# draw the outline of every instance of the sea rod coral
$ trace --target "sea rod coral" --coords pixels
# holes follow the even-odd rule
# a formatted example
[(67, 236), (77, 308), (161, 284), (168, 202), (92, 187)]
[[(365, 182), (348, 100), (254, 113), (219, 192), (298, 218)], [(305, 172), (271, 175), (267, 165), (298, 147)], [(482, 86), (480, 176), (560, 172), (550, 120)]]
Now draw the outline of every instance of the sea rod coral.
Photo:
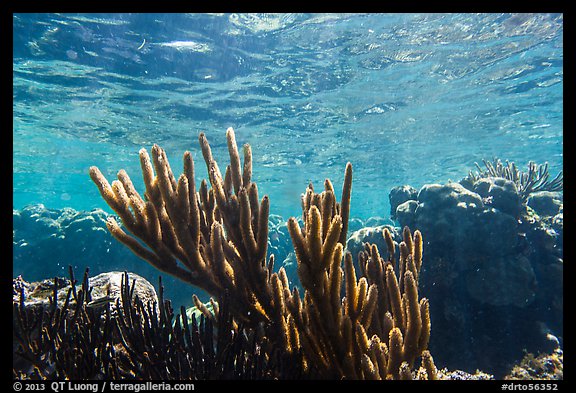
[[(203, 180), (198, 191), (195, 186), (194, 163), (190, 152), (184, 152), (182, 174), (176, 179), (162, 147), (152, 146), (152, 160), (145, 149), (140, 150), (140, 161), (146, 189), (143, 198), (136, 190), (128, 174), (122, 169), (111, 185), (96, 167), (90, 167), (90, 175), (105, 200), (121, 219), (124, 229), (111, 216), (106, 224), (113, 236), (155, 267), (209, 293), (216, 308), (227, 293), (234, 327), (241, 325), (260, 332), (265, 339), (261, 347), (264, 353), (271, 347), (281, 347), (285, 358), (301, 365), (304, 374), (318, 378), (387, 379), (436, 378), (436, 370), (427, 346), (430, 335), (430, 319), (428, 301), (418, 297), (418, 278), (422, 261), (422, 236), (417, 230), (413, 235), (406, 227), (397, 262), (393, 251), (385, 258), (381, 257), (376, 246), (368, 245), (362, 253), (360, 271), (356, 273), (351, 254), (344, 254), (350, 208), (352, 184), (352, 165), (347, 163), (341, 201), (337, 203), (332, 183), (326, 179), (322, 193), (316, 193), (310, 184), (302, 198), (303, 228), (294, 217), (287, 222), (298, 265), (298, 274), (304, 293), (302, 298), (297, 288), (290, 289), (284, 268), (274, 271), (274, 254), (267, 258), (269, 197), (259, 198), (257, 185), (252, 181), (252, 150), (246, 143), (243, 149), (244, 159), (241, 163), (233, 129), (229, 128), (226, 134), (230, 162), (223, 176), (204, 133), (199, 134), (200, 147), (208, 170), (210, 186)], [(216, 313), (212, 313), (194, 296), (197, 307), (210, 319), (219, 324)], [(383, 232), (390, 251), (396, 247), (388, 233)], [(415, 360), (422, 358), (422, 367), (416, 372)]]
[[(92, 286), (86, 270), (82, 284), (78, 286), (70, 266), (70, 280), (55, 279), (51, 288), (52, 296), (48, 296), (48, 303), (39, 307), (31, 306), (22, 280), (14, 280), (15, 293), (13, 331), (14, 339), (13, 362), (13, 377), (17, 379), (80, 380), (88, 379), (141, 380), (272, 379), (281, 375), (286, 378), (296, 378), (300, 376), (298, 365), (283, 363), (280, 356), (269, 356), (258, 349), (260, 342), (259, 332), (241, 327), (231, 329), (232, 318), (229, 312), (229, 297), (225, 296), (215, 314), (220, 322), (219, 328), (215, 330), (213, 320), (204, 317), (188, 320), (184, 307), (175, 316), (170, 300), (164, 299), (162, 280), (159, 281), (158, 299), (146, 301), (138, 295), (136, 280), (126, 272), (122, 275), (120, 289), (113, 301), (94, 306), (98, 300), (91, 297), (97, 288)], [(271, 348), (269, 352), (277, 354), (281, 348)]]
[(531, 160), (528, 164), (528, 172), (523, 172), (517, 168), (514, 162), (507, 161), (504, 165), (500, 159), (494, 158), (492, 161), (482, 160), (486, 169), (481, 168), (479, 164), (475, 163), (477, 170), (476, 174), (470, 170), (467, 177), (463, 179), (462, 184), (465, 186), (472, 185), (479, 180), (483, 178), (503, 178), (512, 181), (515, 185), (524, 203), (531, 194), (540, 191), (561, 191), (563, 188), (563, 173), (561, 170), (551, 181), (547, 162), (543, 164), (537, 164)]

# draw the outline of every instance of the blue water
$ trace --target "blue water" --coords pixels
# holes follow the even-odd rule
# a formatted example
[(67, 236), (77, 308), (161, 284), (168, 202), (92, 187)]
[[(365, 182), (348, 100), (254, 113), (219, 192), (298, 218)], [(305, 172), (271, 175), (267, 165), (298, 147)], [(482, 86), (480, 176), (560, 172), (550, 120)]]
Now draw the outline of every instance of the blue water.
[(138, 149), (157, 143), (165, 148), (176, 172), (180, 172), (182, 152), (189, 149), (195, 157), (198, 182), (207, 176), (196, 136), (204, 130), (222, 167), (228, 161), (224, 131), (233, 126), (239, 144), (251, 143), (254, 156), (254, 176), (261, 194), (269, 194), (272, 212), (287, 217), (300, 214), (300, 195), (310, 181), (319, 188), (327, 177), (340, 189), (347, 160), (354, 166), (352, 215), (361, 218), (389, 216), (388, 190), (397, 185), (408, 184), (418, 188), (427, 183), (461, 180), (482, 158), (500, 157), (524, 167), (530, 159), (540, 163), (548, 160), (553, 176), (563, 167), (563, 15), (551, 14), (184, 14), (14, 14), (13, 21), (14, 40), (13, 59), (13, 208), (18, 209), (37, 202), (51, 208), (71, 207), (80, 210), (107, 207), (87, 175), (90, 165), (97, 165), (110, 179), (123, 167), (141, 187)]
[[(351, 213), (356, 229), (368, 223), (391, 223), (388, 195), (393, 187), (408, 184), (419, 190), (424, 184), (458, 181), (484, 159), (498, 158), (515, 162), (524, 171), (529, 161), (548, 162), (552, 178), (563, 168), (563, 15), (555, 14), (17, 14), (13, 15), (13, 140), (14, 276), (21, 274), (30, 281), (66, 274), (70, 264), (79, 278), (88, 265), (92, 276), (113, 269), (139, 273), (156, 285), (159, 272), (118, 244), (103, 230), (104, 214), (83, 212), (99, 208), (111, 212), (87, 174), (89, 166), (97, 165), (110, 181), (124, 168), (143, 192), (138, 151), (157, 143), (165, 149), (177, 176), (181, 171), (182, 152), (190, 150), (195, 160), (197, 187), (207, 174), (198, 143), (198, 134), (205, 131), (221, 169), (229, 162), (225, 136), (227, 127), (234, 127), (238, 144), (250, 143), (253, 151), (253, 176), (261, 195), (269, 194), (272, 216), (269, 247), (295, 280), (297, 275), (287, 255), (293, 248), (283, 224), (291, 216), (301, 216), (300, 195), (311, 181), (318, 191), (327, 177), (340, 190), (346, 162), (352, 162), (354, 173)], [(471, 370), (484, 367), (500, 374), (541, 332), (533, 332), (535, 323), (522, 323), (524, 314), (563, 337), (561, 303), (561, 294), (563, 255), (534, 244), (529, 257), (539, 284), (537, 301), (528, 308), (461, 305), (456, 298), (470, 288), (458, 282), (451, 294), (434, 293), (436, 281), (424, 289), (430, 293), (434, 331), (431, 348), (440, 365)], [(167, 296), (175, 306), (191, 305), (191, 293), (206, 295), (172, 277), (163, 277)], [(514, 253), (508, 273), (525, 272)], [(478, 350), (449, 351), (456, 343), (469, 344)], [(509, 334), (508, 325), (522, 334)], [(450, 313), (469, 319), (462, 322)]]

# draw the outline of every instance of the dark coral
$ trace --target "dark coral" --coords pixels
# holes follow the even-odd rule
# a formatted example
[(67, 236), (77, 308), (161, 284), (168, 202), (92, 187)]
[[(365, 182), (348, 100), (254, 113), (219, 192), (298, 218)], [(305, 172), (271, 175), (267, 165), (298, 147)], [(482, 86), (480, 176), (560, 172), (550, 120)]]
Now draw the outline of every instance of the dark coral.
[[(436, 330), (431, 346), (436, 358), (450, 367), (462, 367), (468, 370), (481, 369), (495, 374), (497, 378), (503, 377), (502, 372), (527, 349), (536, 352), (546, 346), (546, 333), (550, 331), (562, 337), (563, 273), (563, 223), (562, 196), (560, 192), (534, 191), (548, 186), (556, 188), (561, 186), (561, 174), (548, 183), (544, 168), (531, 167), (531, 176), (515, 176), (519, 183), (500, 177), (480, 177), (471, 184), (462, 183), (428, 184), (423, 186), (414, 200), (407, 201), (397, 207), (396, 214), (400, 226), (409, 225), (427, 234), (426, 263), (420, 282), (423, 291), (430, 299)], [(515, 166), (493, 164), (489, 173), (501, 174), (514, 172)], [(512, 325), (517, 332), (514, 336), (510, 333)], [(526, 202), (523, 192), (529, 194)]]
[[(101, 310), (91, 307), (91, 289), (87, 270), (81, 286), (77, 291), (73, 274), (70, 280), (72, 286), (66, 293), (64, 305), (59, 306), (52, 300), (58, 298), (58, 285), (53, 286), (53, 294), (47, 307), (40, 309), (27, 306), (23, 295), (14, 305), (14, 326), (13, 377), (19, 379), (110, 379), (165, 380), (244, 379), (302, 378), (301, 370), (286, 362), (279, 348), (275, 348), (256, 330), (248, 330), (241, 326), (233, 328), (229, 305), (228, 294), (223, 298), (217, 313), (218, 325), (213, 320), (202, 315), (198, 323), (195, 318), (189, 322), (183, 307), (178, 315), (174, 314), (170, 301), (164, 298), (161, 280), (159, 302), (144, 302), (136, 295), (128, 274), (124, 274), (120, 298), (116, 300), (116, 313), (111, 312), (111, 304), (107, 303)], [(273, 356), (268, 356), (259, 348), (266, 344)]]

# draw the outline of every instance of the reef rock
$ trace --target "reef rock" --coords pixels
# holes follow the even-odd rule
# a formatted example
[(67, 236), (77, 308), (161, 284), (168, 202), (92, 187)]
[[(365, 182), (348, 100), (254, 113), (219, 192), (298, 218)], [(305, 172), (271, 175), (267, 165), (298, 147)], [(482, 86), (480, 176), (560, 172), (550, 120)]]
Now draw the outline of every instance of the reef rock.
[(413, 221), (418, 203), (416, 200), (409, 200), (397, 206), (395, 215), (397, 220), (410, 228), (416, 227)]
[(420, 285), (423, 295), (430, 299), (431, 314), (435, 333), (431, 339), (430, 348), (439, 364), (467, 370), (482, 369), (501, 378), (506, 365), (518, 360), (524, 349), (537, 352), (545, 346), (546, 338), (540, 327), (544, 323), (553, 333), (562, 335), (562, 260), (563, 214), (561, 193), (542, 192), (531, 194), (527, 207), (513, 182), (498, 178), (482, 178), (465, 186), (459, 183), (435, 184), (424, 185), (413, 199), (406, 200), (396, 206), (395, 215), (400, 227), (408, 226), (421, 231), (425, 242)]
[[(558, 347), (551, 352), (553, 353), (542, 353), (537, 356), (531, 353), (527, 353), (521, 361), (513, 367), (509, 374), (504, 377), (505, 380), (563, 380), (563, 351), (558, 344)], [(548, 335), (551, 341), (556, 340), (558, 343), (558, 339), (552, 335)]]
[(83, 269), (89, 266), (92, 272), (100, 272), (109, 271), (112, 265), (120, 266), (120, 270), (134, 271), (129, 266), (131, 262), (139, 261), (113, 239), (106, 227), (107, 213), (99, 208), (91, 211), (78, 211), (69, 208), (59, 209), (49, 209), (41, 205), (30, 205), (21, 210), (13, 210), (13, 275), (26, 274), (27, 278), (34, 280), (66, 274), (69, 265)]
[(392, 219), (396, 218), (397, 207), (405, 202), (409, 200), (415, 200), (417, 196), (418, 191), (413, 187), (409, 185), (393, 187), (389, 194), (389, 200), (391, 209), (390, 214)]
[(490, 374), (478, 370), (473, 374), (460, 370), (449, 371), (445, 368), (446, 369), (438, 370), (438, 379), (441, 380), (471, 381), (482, 380), (494, 380), (494, 376)]
[[(480, 196), (468, 190), (456, 182), (443, 185), (437, 184), (428, 184), (422, 187), (417, 198), (418, 204), (414, 210), (414, 215), (411, 220), (416, 228), (420, 228), (430, 236), (434, 231), (435, 240), (445, 243), (461, 244), (462, 240), (470, 234), (469, 230), (474, 226), (476, 218), (484, 209), (484, 205)], [(404, 227), (408, 223), (400, 221), (400, 226)], [(408, 218), (408, 214), (404, 214), (405, 218)]]
[[(158, 283), (159, 272), (134, 254), (127, 248), (113, 238), (106, 227), (106, 221), (109, 215), (105, 210), (78, 211), (70, 208), (56, 209), (47, 208), (42, 204), (28, 206), (20, 210), (13, 210), (13, 276), (23, 275), (27, 280), (38, 281), (48, 277), (67, 276), (69, 265), (76, 271), (84, 271), (88, 266), (93, 276), (113, 270), (135, 272), (153, 283)], [(203, 294), (190, 288), (190, 286), (171, 276), (162, 275), (165, 288), (165, 297), (172, 300), (176, 306), (190, 304), (192, 292)]]
[[(389, 219), (377, 216), (371, 216), (373, 217), (369, 217), (359, 229), (363, 228), (364, 227), (373, 227), (394, 224), (392, 223), (394, 222)], [(348, 236), (350, 236), (353, 230), (349, 228)]]
[(467, 261), (483, 258), (487, 255), (503, 256), (511, 253), (516, 244), (517, 229), (518, 225), (514, 217), (490, 206), (485, 205), (480, 195), (467, 189), (458, 183), (448, 183), (443, 185), (437, 184), (429, 184), (422, 187), (417, 196), (417, 200), (405, 202), (397, 208), (397, 216), (401, 227), (407, 226), (421, 230), (432, 247), (442, 247), (456, 253), (456, 257), (462, 259), (460, 267), (465, 271)]
[(562, 199), (559, 192), (542, 191), (533, 193), (528, 197), (527, 201), (527, 205), (533, 209), (538, 215), (543, 216), (554, 216), (560, 213), (563, 206)]
[(348, 225), (348, 237), (352, 233), (366, 226), (364, 222), (364, 221), (359, 218), (350, 217)]
[(479, 267), (470, 269), (466, 276), (467, 290), (472, 297), (479, 302), (495, 306), (515, 306), (521, 308), (531, 304), (535, 298), (536, 280), (534, 272), (530, 263), (526, 257), (521, 255), (514, 257), (502, 257), (490, 258), (489, 263), (481, 263)]
[[(57, 277), (36, 282), (27, 282), (20, 276), (13, 280), (13, 302), (19, 304), (22, 292), (24, 296), (24, 305), (29, 309), (39, 309), (48, 307), (56, 284), (58, 307), (62, 307), (66, 299), (68, 292), (71, 288), (71, 283), (69, 279)], [(124, 273), (115, 271), (100, 274), (94, 277), (89, 277), (88, 281), (90, 289), (91, 302), (88, 303), (88, 307), (99, 308), (104, 306), (110, 304), (113, 311), (116, 306), (116, 299), (121, 298), (121, 285)], [(133, 296), (139, 298), (145, 305), (149, 302), (158, 303), (158, 298), (154, 287), (144, 278), (134, 273), (128, 273), (129, 283), (132, 289), (134, 285)], [(75, 308), (75, 301), (72, 295), (69, 303), (71, 308)], [(81, 290), (81, 282), (76, 284), (76, 291)]]
[(475, 182), (472, 190), (481, 196), (485, 205), (490, 206), (514, 217), (518, 216), (522, 209), (522, 199), (518, 192), (515, 182), (502, 178), (487, 177), (489, 178), (482, 178)]
[(388, 228), (396, 245), (396, 252), (398, 252), (398, 244), (401, 240), (401, 233), (399, 229), (389, 225), (383, 225), (375, 227), (366, 227), (352, 233), (347, 241), (345, 250), (351, 253), (355, 262), (357, 261), (358, 253), (364, 249), (364, 243), (376, 244), (381, 255), (385, 255), (389, 252), (385, 241), (383, 235), (384, 228)]

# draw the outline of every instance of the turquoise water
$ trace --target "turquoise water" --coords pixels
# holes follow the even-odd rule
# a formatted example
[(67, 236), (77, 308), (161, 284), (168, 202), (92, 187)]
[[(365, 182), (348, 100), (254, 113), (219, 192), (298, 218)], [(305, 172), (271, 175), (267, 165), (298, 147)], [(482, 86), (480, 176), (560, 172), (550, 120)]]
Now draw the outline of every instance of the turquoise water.
[[(271, 212), (268, 251), (276, 256), (275, 268), (285, 267), (292, 287), (299, 281), (285, 221), (291, 216), (301, 216), (300, 196), (311, 181), (319, 191), (326, 177), (341, 189), (346, 162), (352, 162), (354, 174), (349, 235), (360, 227), (401, 223), (390, 219), (389, 191), (394, 187), (409, 184), (418, 190), (426, 184), (461, 180), (484, 159), (512, 160), (525, 172), (529, 161), (548, 162), (551, 179), (563, 168), (563, 16), (559, 14), (14, 14), (13, 21), (13, 278), (21, 274), (27, 282), (67, 274), (70, 265), (78, 278), (88, 266), (92, 276), (113, 270), (135, 272), (157, 285), (159, 272), (113, 239), (104, 228), (105, 214), (93, 209), (111, 211), (88, 176), (89, 166), (97, 165), (111, 182), (121, 168), (127, 171), (139, 191), (143, 191), (138, 151), (156, 143), (164, 147), (177, 177), (182, 169), (182, 153), (191, 151), (195, 160), (197, 187), (207, 174), (198, 142), (199, 132), (205, 132), (222, 170), (229, 161), (225, 135), (227, 127), (234, 127), (238, 144), (250, 143), (253, 154), (253, 177), (261, 195), (269, 195)], [(535, 353), (548, 345), (547, 332), (563, 338), (563, 219), (562, 196), (550, 202), (557, 212), (533, 225), (524, 217), (517, 217), (485, 195), (486, 208), (460, 215), (449, 204), (421, 214), (426, 253), (419, 293), (430, 299), (433, 333), (429, 346), (439, 366), (474, 372), (477, 368), (501, 376), (529, 350)], [(207, 301), (208, 295), (164, 273), (165, 296), (176, 306), (192, 306), (192, 292)], [(418, 208), (429, 202), (419, 197)]]
[(482, 158), (498, 157), (525, 166), (529, 160), (550, 163), (550, 171), (554, 176), (563, 166), (563, 15), (553, 14), (102, 14), (15, 14), (13, 18), (13, 206), (15, 210), (37, 202), (49, 208), (71, 207), (78, 210), (101, 208), (110, 211), (87, 175), (89, 166), (96, 165), (110, 178), (123, 167), (141, 187), (138, 149), (157, 143), (165, 148), (176, 172), (180, 173), (182, 152), (189, 149), (195, 157), (198, 182), (207, 175), (196, 138), (201, 131), (205, 132), (222, 167), (228, 161), (224, 131), (233, 126), (239, 144), (251, 143), (254, 156), (254, 177), (261, 193), (270, 195), (271, 212), (285, 216), (300, 215), (300, 195), (310, 181), (319, 188), (327, 177), (340, 189), (347, 160), (354, 166), (352, 217), (389, 216), (388, 193), (393, 186), (408, 184), (418, 188), (427, 183), (461, 180)]

